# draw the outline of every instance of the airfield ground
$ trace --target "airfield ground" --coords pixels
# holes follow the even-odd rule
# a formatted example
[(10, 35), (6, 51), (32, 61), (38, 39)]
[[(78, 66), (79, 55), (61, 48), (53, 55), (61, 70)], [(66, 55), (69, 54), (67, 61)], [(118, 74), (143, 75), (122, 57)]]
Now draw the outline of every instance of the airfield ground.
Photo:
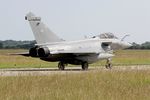
[[(30, 71), (26, 69), (26, 71), (19, 71), (18, 69), (14, 71), (13, 70), (9, 70), (5, 71), (1, 72), (0, 81), (0, 100), (150, 100), (150, 71), (149, 66), (143, 66), (147, 68), (142, 69), (138, 67), (140, 67), (141, 66), (135, 67), (129, 67), (128, 65), (128, 68), (116, 68), (111, 70), (107, 70), (102, 68), (98, 69), (91, 69), (87, 71), (80, 71), (79, 69), (75, 70), (59, 71), (53, 71), (54, 69), (45, 70), (43, 69), (45, 71)], [(17, 74), (13, 74), (17, 72), (20, 72)], [(8, 71), (9, 73), (5, 74)]]
[(87, 71), (82, 71), (80, 67), (73, 67), (75, 66), (67, 67), (66, 71), (61, 71), (57, 70), (57, 63), (44, 62), (37, 59), (31, 58), (27, 58), (20, 56), (11, 56), (6, 54), (16, 52), (21, 52), (25, 50), (0, 50), (0, 100), (58, 100), (150, 100), (150, 51), (146, 50), (137, 50), (117, 51), (116, 56), (113, 60), (114, 66), (112, 70), (108, 70), (103, 67), (104, 63), (103, 61), (90, 65), (90, 69)]
[[(25, 52), (28, 50), (17, 50), (13, 49), (15, 50), (3, 49), (5, 50), (0, 50), (0, 68), (50, 68), (52, 67), (57, 68), (57, 62), (52, 62), (54, 63), (48, 62), (46, 62), (36, 58), (27, 57), (19, 56), (12, 56), (8, 54), (10, 53), (14, 53)], [(122, 51), (116, 51), (115, 54), (116, 55), (112, 60), (113, 65), (116, 66), (123, 66), (140, 65), (150, 65), (150, 50), (124, 50)], [(100, 61), (91, 65), (89, 66), (97, 66), (102, 67), (104, 66), (106, 61)]]
[(29, 76), (27, 75), (34, 76), (38, 76), (49, 75), (64, 74), (71, 74), (86, 73), (92, 72), (109, 71), (135, 71), (150, 71), (150, 65), (134, 65), (130, 66), (113, 66), (113, 68), (111, 69), (107, 69), (104, 67), (91, 67), (87, 70), (85, 71), (80, 68), (82, 67), (68, 67), (63, 71), (62, 71), (57, 68), (18, 68), (4, 69), (0, 69), (0, 76)]

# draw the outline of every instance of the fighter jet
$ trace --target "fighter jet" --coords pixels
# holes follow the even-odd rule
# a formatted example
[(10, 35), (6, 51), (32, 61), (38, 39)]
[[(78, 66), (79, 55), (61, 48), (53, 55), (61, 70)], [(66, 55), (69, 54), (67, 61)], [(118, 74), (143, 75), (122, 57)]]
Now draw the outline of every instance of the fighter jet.
[(52, 62), (60, 62), (58, 63), (58, 67), (60, 70), (64, 70), (66, 65), (69, 64), (77, 65), (81, 65), (81, 66), (83, 70), (87, 70), (89, 65), (97, 61), (102, 60), (106, 60), (106, 68), (112, 68), (111, 59), (114, 55), (112, 51), (118, 49), (122, 49), (127, 48), (131, 46), (131, 44), (122, 40), (120, 40), (115, 36), (111, 33), (106, 33), (89, 38), (81, 40), (73, 41), (65, 41), (61, 38), (60, 38), (54, 33), (41, 21), (41, 17), (38, 17), (34, 15), (34, 14), (30, 12), (25, 16), (25, 20), (29, 21), (29, 23), (34, 34), (37, 44), (35, 44), (35, 47), (31, 48), (29, 51), (29, 53), (23, 54), (20, 55), (35, 57), (35, 58), (39, 58), (42, 60)]

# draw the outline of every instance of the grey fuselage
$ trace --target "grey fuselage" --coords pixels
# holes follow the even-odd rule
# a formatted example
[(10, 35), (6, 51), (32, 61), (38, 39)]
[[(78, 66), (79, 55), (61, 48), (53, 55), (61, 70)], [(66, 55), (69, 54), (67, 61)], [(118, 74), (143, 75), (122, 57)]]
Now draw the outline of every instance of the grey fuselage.
[[(111, 45), (117, 49), (124, 48), (126, 48), (126, 46), (121, 44), (121, 42), (119, 40), (115, 39), (101, 39), (97, 37), (95, 38), (87, 39), (75, 41), (69, 41), (71, 42), (66, 41), (62, 42), (48, 44), (40, 47), (44, 48), (46, 47), (49, 51), (50, 52), (48, 56), (46, 57), (40, 57), (40, 59), (47, 61), (60, 61), (71, 64), (77, 64), (77, 65), (82, 63), (83, 62), (88, 62), (90, 64), (95, 62), (99, 60), (108, 59), (114, 56), (111, 48), (112, 48)], [(107, 40), (107, 43), (109, 40), (110, 44), (106, 45), (108, 44), (104, 45), (104, 44)]]
[(59, 61), (61, 66), (64, 66), (64, 62), (66, 64), (80, 64), (88, 66), (86, 65), (92, 63), (93, 63), (99, 60), (108, 59), (114, 56), (112, 50), (121, 49), (128, 48), (126, 47), (132, 46), (127, 43), (123, 41), (121, 41), (112, 34), (103, 34), (99, 36), (96, 36), (92, 38), (75, 41), (64, 41), (60, 38), (54, 33), (42, 22), (40, 17), (35, 16), (33, 13), (29, 12), (25, 17), (26, 20), (28, 20), (32, 30), (37, 43), (36, 45), (37, 46), (30, 49), (28, 55), (32, 57), (36, 57), (42, 59), (40, 60), (49, 61)]

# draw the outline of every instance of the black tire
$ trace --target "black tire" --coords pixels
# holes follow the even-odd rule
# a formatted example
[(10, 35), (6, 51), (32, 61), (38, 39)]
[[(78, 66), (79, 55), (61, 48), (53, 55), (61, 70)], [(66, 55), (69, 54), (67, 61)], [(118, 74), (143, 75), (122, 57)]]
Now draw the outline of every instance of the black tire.
[(105, 69), (112, 69), (112, 64), (108, 64), (104, 66), (107, 68)]
[(82, 69), (84, 70), (88, 70), (88, 63), (87, 62), (83, 62), (82, 65)]
[(64, 70), (65, 68), (65, 66), (63, 62), (59, 62), (58, 65), (59, 70)]

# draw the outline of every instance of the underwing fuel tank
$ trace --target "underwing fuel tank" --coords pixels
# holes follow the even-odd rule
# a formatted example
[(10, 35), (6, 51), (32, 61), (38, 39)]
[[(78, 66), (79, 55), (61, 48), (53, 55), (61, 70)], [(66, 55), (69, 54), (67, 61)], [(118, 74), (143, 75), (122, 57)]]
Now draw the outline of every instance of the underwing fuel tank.
[(111, 58), (115, 55), (108, 53), (100, 53), (98, 57), (98, 59), (104, 59)]

